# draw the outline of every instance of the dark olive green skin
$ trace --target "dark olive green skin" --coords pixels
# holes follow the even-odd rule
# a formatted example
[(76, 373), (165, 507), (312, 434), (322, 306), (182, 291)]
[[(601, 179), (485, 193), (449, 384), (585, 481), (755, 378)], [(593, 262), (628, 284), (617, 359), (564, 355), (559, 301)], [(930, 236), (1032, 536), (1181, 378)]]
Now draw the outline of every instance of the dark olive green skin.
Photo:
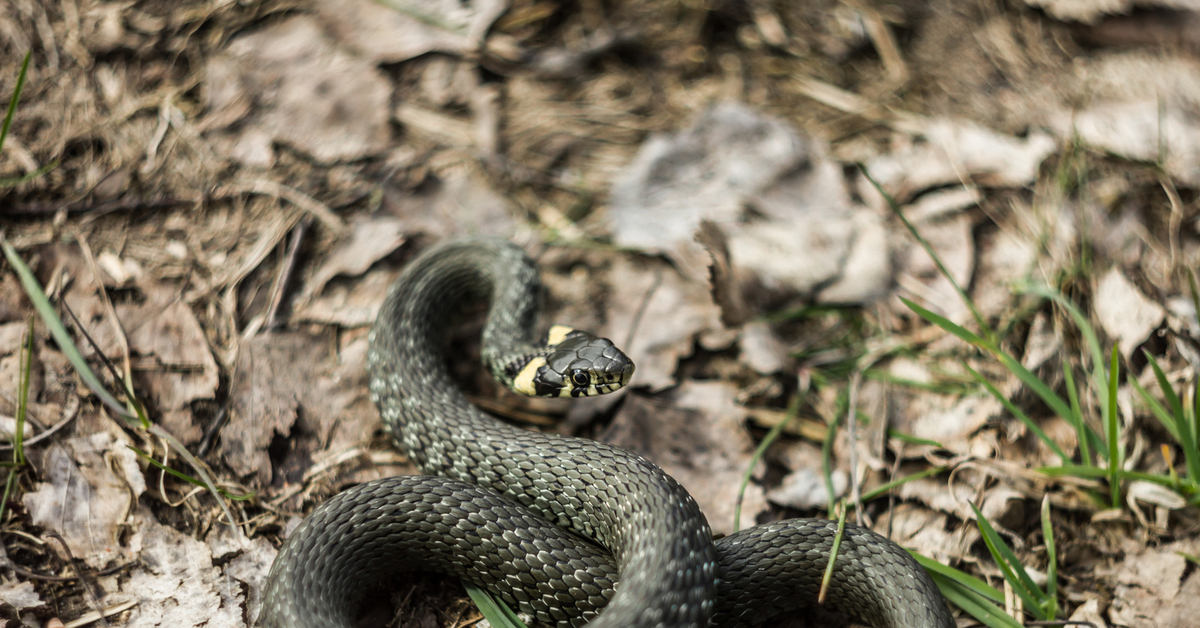
[[(445, 571), (489, 590), (516, 608), (558, 627), (686, 628), (750, 626), (783, 612), (814, 604), (837, 526), (827, 520), (799, 519), (757, 526), (712, 543), (710, 528), (691, 496), (654, 464), (633, 453), (601, 443), (523, 430), (497, 421), (473, 407), (448, 377), (441, 352), (447, 321), (467, 303), (484, 299), (492, 304), (483, 333), (483, 359), (498, 380), (511, 382), (534, 352), (568, 379), (574, 369), (570, 359), (553, 357), (533, 341), (538, 291), (537, 268), (518, 247), (500, 240), (478, 239), (442, 245), (415, 258), (390, 290), (369, 341), (370, 392), (394, 441), (429, 476), (397, 477), (366, 483), (341, 493), (316, 510), (289, 538), (269, 574), (261, 625), (267, 628), (349, 628), (362, 596), (396, 573), (417, 568)], [(929, 575), (901, 547), (868, 530), (848, 525), (835, 566), (826, 605), (880, 628), (954, 628), (954, 622)], [(590, 351), (627, 382), (631, 370), (604, 343), (594, 350), (590, 334), (578, 348), (564, 340), (576, 357)]]

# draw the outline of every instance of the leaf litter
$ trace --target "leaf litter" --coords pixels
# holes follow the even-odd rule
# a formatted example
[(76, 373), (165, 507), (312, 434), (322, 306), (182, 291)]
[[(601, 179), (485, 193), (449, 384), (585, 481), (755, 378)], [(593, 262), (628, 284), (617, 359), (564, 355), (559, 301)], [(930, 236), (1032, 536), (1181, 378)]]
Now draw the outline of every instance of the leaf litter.
[[(1122, 372), (1153, 389), (1143, 349), (1164, 364), (1177, 387), (1195, 378), (1195, 315), (1183, 270), (1197, 265), (1192, 60), (1185, 52), (1142, 43), (1107, 46), (1109, 17), (1130, 3), (1029, 2), (1047, 11), (938, 2), (852, 7), (830, 1), (795, 6), (569, 5), (552, 2), (423, 3), (324, 0), (182, 6), (20, 1), (0, 9), (0, 47), (10, 53), (34, 50), (29, 86), (0, 159), (0, 179), (49, 171), (1, 189), (6, 207), (2, 230), (98, 344), (79, 343), (96, 367), (100, 353), (125, 369), (154, 420), (196, 451), (233, 494), (255, 493), (234, 509), (247, 541), (230, 535), (211, 497), (150, 467), (128, 444), (163, 458), (162, 444), (112, 421), (82, 390), (58, 348), (36, 330), (28, 467), (2, 521), (7, 559), (27, 571), (71, 575), (74, 557), (112, 624), (253, 626), (273, 548), (311, 507), (350, 484), (413, 469), (387, 444), (365, 393), (366, 332), (387, 286), (415, 251), (443, 238), (480, 233), (511, 236), (543, 263), (547, 320), (596, 329), (626, 347), (639, 367), (632, 391), (579, 404), (512, 400), (467, 368), (462, 384), (494, 413), (546, 429), (604, 437), (649, 454), (692, 490), (719, 531), (731, 529), (737, 484), (751, 470), (739, 526), (797, 514), (820, 516), (827, 501), (821, 446), (829, 431), (834, 498), (938, 465), (947, 472), (906, 483), (862, 513), (873, 526), (925, 554), (996, 580), (971, 520), (977, 504), (1036, 571), (1046, 565), (1033, 505), (1050, 495), (1067, 605), (1076, 616), (1126, 625), (1191, 626), (1196, 579), (1177, 552), (1194, 555), (1196, 512), (1156, 483), (1129, 483), (1127, 510), (1098, 510), (1086, 495), (1100, 484), (1039, 475), (1056, 458), (961, 368), (978, 370), (1068, 452), (1078, 445), (1073, 428), (1047, 412), (1013, 375), (912, 316), (899, 295), (970, 327), (973, 315), (856, 165), (892, 195), (1019, 361), (1063, 391), (1062, 358), (1081, 368), (1078, 331), (1062, 311), (1013, 293), (1030, 280), (1054, 281), (1122, 353)], [(60, 585), (10, 572), (0, 597), (32, 618), (81, 618), (96, 610), (78, 580)], [(7, 266), (0, 279), (0, 414), (14, 416), (21, 339), (31, 310)], [(1162, 431), (1127, 383), (1118, 390), (1129, 468), (1168, 475)], [(797, 376), (814, 377), (799, 414), (762, 462), (750, 467), (750, 452), (798, 388)], [(401, 612), (448, 626), (450, 604), (406, 601)], [(843, 431), (854, 372), (861, 430), (855, 443)], [(0, 57), (0, 90), (12, 83), (14, 53)], [(266, 324), (281, 301), (283, 329)]]

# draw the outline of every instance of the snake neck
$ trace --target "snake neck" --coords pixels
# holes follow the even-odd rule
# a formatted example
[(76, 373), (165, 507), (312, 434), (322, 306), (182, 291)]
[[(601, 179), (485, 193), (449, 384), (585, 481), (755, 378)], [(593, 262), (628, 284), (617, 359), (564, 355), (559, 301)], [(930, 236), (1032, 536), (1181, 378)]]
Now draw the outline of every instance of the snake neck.
[(532, 346), (539, 287), (537, 269), (516, 246), (500, 240), (482, 239), (451, 243), (418, 258), (408, 265), (389, 291), (371, 334), (368, 358), (371, 397), (380, 408), (385, 427), (398, 448), (404, 450), (425, 473), (446, 474), (450, 464), (405, 435), (424, 430), (426, 422), (448, 429), (476, 430), (481, 422), (492, 420), (473, 409), (448, 372), (445, 353), (448, 331), (467, 309), (482, 303), (490, 304), (482, 336), (481, 355), (489, 371), (496, 375), (510, 368), (522, 350)]

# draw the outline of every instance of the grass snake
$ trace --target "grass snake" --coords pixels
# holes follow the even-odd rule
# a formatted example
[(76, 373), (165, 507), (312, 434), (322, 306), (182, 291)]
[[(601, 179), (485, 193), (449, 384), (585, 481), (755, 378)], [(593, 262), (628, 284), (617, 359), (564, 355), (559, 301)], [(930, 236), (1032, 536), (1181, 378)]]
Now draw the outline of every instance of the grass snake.
[[(752, 626), (783, 612), (814, 605), (837, 525), (822, 519), (796, 519), (761, 525), (715, 541), (694, 499), (659, 467), (635, 454), (603, 443), (521, 429), (496, 420), (471, 405), (447, 372), (444, 353), (449, 324), (472, 302), (490, 302), (480, 352), (493, 376), (519, 392), (556, 396), (578, 396), (608, 392), (628, 383), (634, 366), (611, 342), (561, 326), (552, 326), (544, 341), (534, 338), (540, 286), (536, 265), (515, 245), (498, 239), (469, 239), (434, 247), (408, 264), (387, 295), (369, 339), (370, 394), (392, 439), (427, 476), (402, 476), (367, 482), (342, 492), (316, 509), (289, 537), (268, 575), (261, 622), (264, 628), (350, 628), (363, 597), (396, 573), (417, 569), (445, 572), (486, 588), (513, 607), (558, 627), (684, 628)], [(899, 546), (866, 529), (847, 524), (825, 606), (881, 628), (953, 628), (955, 624), (930, 576)]]

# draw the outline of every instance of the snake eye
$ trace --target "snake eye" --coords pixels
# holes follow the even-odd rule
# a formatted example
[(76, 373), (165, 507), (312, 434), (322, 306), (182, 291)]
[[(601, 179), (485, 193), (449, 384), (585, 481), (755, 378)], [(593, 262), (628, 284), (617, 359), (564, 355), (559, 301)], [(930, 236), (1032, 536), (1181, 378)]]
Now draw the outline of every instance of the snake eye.
[(585, 387), (590, 383), (590, 379), (586, 372), (582, 370), (574, 370), (571, 375), (571, 380), (574, 385), (578, 387)]

